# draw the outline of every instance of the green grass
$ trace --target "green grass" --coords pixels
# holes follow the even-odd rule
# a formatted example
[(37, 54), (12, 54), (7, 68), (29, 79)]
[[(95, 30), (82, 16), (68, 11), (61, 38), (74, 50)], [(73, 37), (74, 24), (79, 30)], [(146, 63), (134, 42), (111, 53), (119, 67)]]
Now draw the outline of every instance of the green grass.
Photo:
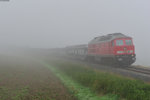
[(54, 99), (49, 98), (48, 94), (46, 92), (40, 91), (36, 92), (35, 95), (32, 95), (30, 91), (29, 87), (25, 87), (16, 89), (17, 88), (14, 89), (6, 87), (0, 87), (0, 100), (56, 100)]
[(3, 100), (7, 100), (8, 98), (12, 100), (26, 100), (28, 95), (29, 95), (28, 87), (20, 88), (13, 90), (15, 89), (4, 87), (0, 87), (0, 99)]
[[(124, 98), (127, 100), (150, 100), (150, 85), (138, 80), (131, 79), (127, 78), (117, 75), (104, 72), (97, 71), (91, 68), (87, 67), (84, 65), (70, 63), (54, 61), (50, 63), (59, 69), (65, 73), (65, 74), (69, 76), (74, 80), (78, 82), (84, 86), (88, 87), (94, 91), (99, 94), (112, 94), (116, 95), (113, 97), (118, 98)], [(103, 96), (103, 100), (107, 100), (107, 98), (108, 96), (104, 97)]]
[(61, 71), (55, 67), (53, 67), (45, 63), (43, 63), (46, 67), (50, 68), (50, 69), (62, 82), (68, 89), (72, 94), (75, 94), (73, 95), (79, 99), (77, 100), (117, 100), (118, 97), (115, 95), (111, 95), (101, 96), (103, 97), (99, 96), (92, 91), (90, 91), (92, 90), (88, 88), (83, 86), (77, 82), (76, 82), (66, 75)]

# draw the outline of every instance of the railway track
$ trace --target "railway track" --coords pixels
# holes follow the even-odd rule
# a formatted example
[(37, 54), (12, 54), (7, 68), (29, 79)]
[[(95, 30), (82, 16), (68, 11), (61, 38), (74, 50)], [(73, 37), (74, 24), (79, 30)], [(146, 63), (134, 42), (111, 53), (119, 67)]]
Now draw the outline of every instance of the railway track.
[(150, 69), (146, 68), (141, 68), (137, 67), (133, 66), (135, 67), (131, 66), (124, 69), (127, 70), (135, 72), (144, 74), (149, 75), (150, 75)]
[[(150, 75), (150, 68), (146, 68), (134, 66), (130, 66), (128, 67), (123, 68), (119, 67), (118, 68), (118, 69), (125, 70), (133, 72), (138, 72), (136, 73), (143, 74)], [(92, 66), (96, 66), (94, 67), (100, 69), (103, 69), (106, 70), (104, 69), (109, 70), (107, 69), (115, 70), (116, 68), (109, 65), (105, 65), (98, 63), (94, 62), (90, 62), (78, 60), (76, 59), (75, 61), (81, 62), (92, 65)], [(101, 66), (105, 66), (105, 68), (101, 68), (103, 67), (100, 68), (100, 65)], [(74, 60), (74, 59), (73, 58), (73, 60)]]

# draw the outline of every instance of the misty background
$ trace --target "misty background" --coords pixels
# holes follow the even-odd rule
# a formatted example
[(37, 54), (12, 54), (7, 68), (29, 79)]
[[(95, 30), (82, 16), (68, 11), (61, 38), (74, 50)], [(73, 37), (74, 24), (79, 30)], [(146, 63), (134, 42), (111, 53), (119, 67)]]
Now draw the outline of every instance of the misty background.
[(138, 64), (150, 66), (150, 52), (149, 54), (150, 48), (149, 44), (150, 36), (150, 0), (10, 0), (10, 2), (6, 2), (0, 1), (0, 47), (2, 52), (2, 48), (16, 47), (33, 48), (53, 48), (64, 47), (69, 45), (84, 44), (88, 43), (93, 38), (98, 36), (116, 32), (120, 32), (127, 35), (133, 37), (137, 56), (137, 60), (136, 64)]

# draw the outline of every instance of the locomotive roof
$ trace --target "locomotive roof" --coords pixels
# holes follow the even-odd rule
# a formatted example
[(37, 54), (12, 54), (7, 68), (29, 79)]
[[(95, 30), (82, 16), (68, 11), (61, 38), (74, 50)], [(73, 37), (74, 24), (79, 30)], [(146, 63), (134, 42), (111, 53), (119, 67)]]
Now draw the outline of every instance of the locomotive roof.
[(99, 43), (109, 41), (111, 41), (118, 38), (132, 38), (121, 33), (113, 33), (111, 34), (110, 34), (102, 36), (96, 37), (91, 41), (90, 40), (89, 44)]

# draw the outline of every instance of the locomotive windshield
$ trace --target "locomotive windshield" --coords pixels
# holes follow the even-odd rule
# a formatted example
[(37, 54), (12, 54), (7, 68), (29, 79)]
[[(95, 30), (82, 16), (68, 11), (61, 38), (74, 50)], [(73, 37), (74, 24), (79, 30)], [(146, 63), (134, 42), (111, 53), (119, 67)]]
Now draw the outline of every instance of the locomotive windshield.
[(130, 45), (132, 45), (132, 40), (116, 40), (116, 46), (117, 46)]
[(126, 45), (132, 45), (132, 41), (130, 40), (125, 40)]
[(120, 46), (124, 45), (123, 40), (116, 40), (116, 46)]

